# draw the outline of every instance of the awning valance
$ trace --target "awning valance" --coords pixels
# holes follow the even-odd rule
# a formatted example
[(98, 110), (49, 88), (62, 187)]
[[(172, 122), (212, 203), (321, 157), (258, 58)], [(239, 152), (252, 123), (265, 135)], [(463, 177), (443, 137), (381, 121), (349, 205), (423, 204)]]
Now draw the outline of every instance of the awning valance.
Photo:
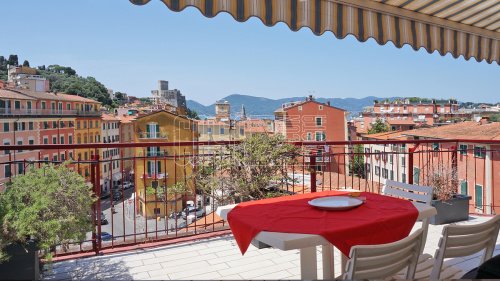
[[(406, 44), (417, 50), (423, 47), (430, 53), (437, 51), (442, 55), (450, 53), (456, 58), (461, 55), (467, 60), (474, 58), (478, 61), (486, 60), (489, 64), (495, 61), (500, 65), (500, 0), (162, 0), (171, 11), (180, 11), (190, 6), (197, 7), (205, 17), (213, 17), (222, 12), (230, 13), (237, 21), (243, 22), (253, 16), (259, 18), (266, 26), (272, 26), (279, 22), (285, 22), (290, 29), (296, 31), (303, 27), (309, 27), (315, 35), (320, 35), (329, 30), (338, 38), (343, 38), (350, 34), (354, 35), (359, 41), (363, 42), (372, 37), (381, 45), (390, 41), (399, 48)], [(151, 0), (129, 0), (136, 5), (147, 4)]]

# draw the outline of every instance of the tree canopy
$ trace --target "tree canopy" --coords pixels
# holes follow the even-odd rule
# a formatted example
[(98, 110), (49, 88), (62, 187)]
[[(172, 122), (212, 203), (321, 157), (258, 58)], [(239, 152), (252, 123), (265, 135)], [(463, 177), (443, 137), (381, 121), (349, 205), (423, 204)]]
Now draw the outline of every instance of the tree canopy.
[(389, 126), (381, 119), (377, 119), (374, 125), (373, 123), (371, 127), (368, 131), (368, 134), (374, 134), (378, 133), (387, 132), (389, 131)]
[(196, 111), (189, 108), (187, 108), (187, 112), (186, 113), (187, 117), (193, 119), (200, 120), (200, 118), (197, 112)]

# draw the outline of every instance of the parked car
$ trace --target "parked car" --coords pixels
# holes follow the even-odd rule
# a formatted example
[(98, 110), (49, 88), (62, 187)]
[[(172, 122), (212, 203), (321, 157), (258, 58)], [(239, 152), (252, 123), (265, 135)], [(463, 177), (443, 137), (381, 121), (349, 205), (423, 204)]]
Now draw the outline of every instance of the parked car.
[(182, 218), (185, 219), (187, 218), (188, 214), (192, 214), (195, 213), (196, 215), (196, 217), (201, 217), (205, 215), (205, 209), (202, 207), (197, 208), (193, 207), (187, 207), (182, 213)]
[(119, 190), (113, 192), (113, 201), (118, 201), (122, 200), (123, 196), (124, 195), (120, 192), (122, 191), (117, 191)]
[(101, 235), (101, 240), (104, 241), (108, 241), (113, 239), (113, 236), (107, 232), (102, 232)]
[(126, 189), (133, 188), (134, 186), (134, 184), (130, 182), (124, 182), (123, 184), (123, 188)]
[(109, 223), (106, 218), (106, 217), (102, 211), (101, 214), (101, 225), (107, 225)]

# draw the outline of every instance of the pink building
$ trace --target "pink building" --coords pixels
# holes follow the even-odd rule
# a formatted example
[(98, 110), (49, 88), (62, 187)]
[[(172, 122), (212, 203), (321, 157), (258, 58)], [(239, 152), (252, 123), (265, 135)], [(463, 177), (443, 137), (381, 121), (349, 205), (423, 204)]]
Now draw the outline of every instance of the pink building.
[[(458, 193), (465, 194), (472, 196), (470, 211), (476, 213), (494, 214), (500, 212), (500, 145), (478, 143), (477, 140), (500, 140), (500, 122), (489, 122), (485, 117), (478, 122), (469, 121), (438, 127), (408, 131), (404, 134), (412, 139), (459, 139), (464, 141), (458, 143), (447, 143), (420, 145), (417, 149), (414, 158), (413, 175), (415, 184), (424, 184), (428, 176), (441, 162), (443, 166), (450, 167), (453, 160), (452, 151), (457, 148), (457, 163)], [(433, 153), (434, 149), (440, 153)]]
[(434, 100), (429, 103), (412, 103), (408, 98), (403, 101), (383, 102), (375, 102), (373, 107), (369, 107), (362, 113), (364, 126), (363, 130), (367, 131), (376, 120), (380, 119), (384, 121), (388, 124), (390, 129), (394, 131), (399, 130), (409, 130), (424, 126), (432, 126), (437, 123), (441, 123), (459, 118), (471, 118), (470, 114), (459, 113), (458, 111), (459, 107), (457, 101), (451, 100), (445, 103), (436, 103)]

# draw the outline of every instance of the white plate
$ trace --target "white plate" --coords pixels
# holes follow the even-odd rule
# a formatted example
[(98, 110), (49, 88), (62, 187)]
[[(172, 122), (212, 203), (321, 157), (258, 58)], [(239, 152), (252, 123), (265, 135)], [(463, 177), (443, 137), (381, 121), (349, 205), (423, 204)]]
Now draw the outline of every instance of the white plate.
[(363, 201), (358, 199), (346, 196), (331, 196), (329, 197), (324, 197), (315, 199), (308, 202), (308, 204), (312, 206), (320, 209), (331, 210), (345, 210), (349, 209), (354, 208), (363, 204)]

